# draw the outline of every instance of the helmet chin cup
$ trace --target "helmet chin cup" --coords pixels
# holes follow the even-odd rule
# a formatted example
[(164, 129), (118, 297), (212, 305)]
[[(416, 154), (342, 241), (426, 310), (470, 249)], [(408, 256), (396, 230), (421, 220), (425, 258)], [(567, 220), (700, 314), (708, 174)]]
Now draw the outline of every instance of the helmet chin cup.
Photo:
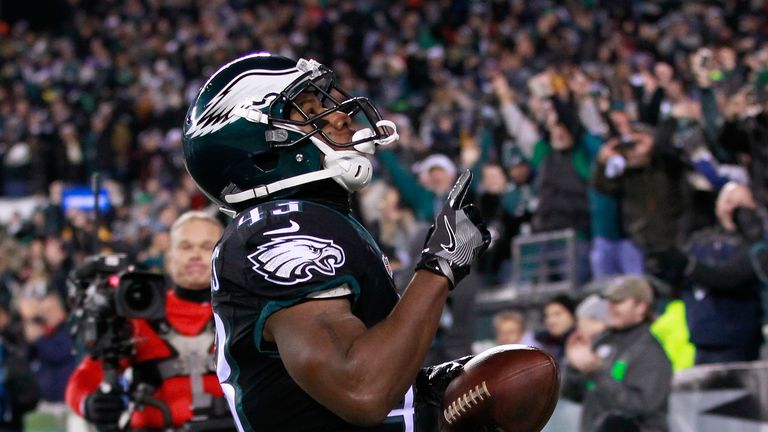
[(370, 161), (364, 156), (356, 151), (335, 151), (331, 150), (331, 154), (326, 153), (324, 164), (325, 169), (332, 170), (339, 169), (341, 174), (334, 176), (333, 179), (349, 192), (360, 190), (369, 184), (372, 177), (372, 166)]
[[(396, 125), (391, 120), (381, 120), (376, 123), (376, 128), (391, 129), (392, 133), (382, 139), (369, 141), (359, 144), (353, 146), (354, 149), (362, 153), (369, 154), (375, 154), (375, 145), (387, 146), (400, 138), (397, 132)], [(355, 132), (352, 137), (352, 142), (366, 139), (374, 136), (373, 130), (369, 128), (364, 128)]]
[(391, 133), (383, 139), (376, 140), (375, 144), (383, 146), (387, 146), (400, 139), (395, 123), (389, 120), (381, 120), (376, 123), (376, 127), (382, 129), (390, 129)]
[[(367, 154), (374, 154), (375, 150), (375, 145), (374, 141), (367, 141), (360, 144), (354, 145), (353, 148), (359, 152)], [(353, 134), (352, 138), (352, 142), (353, 142), (369, 138), (375, 135), (370, 128), (365, 128), (357, 131)]]

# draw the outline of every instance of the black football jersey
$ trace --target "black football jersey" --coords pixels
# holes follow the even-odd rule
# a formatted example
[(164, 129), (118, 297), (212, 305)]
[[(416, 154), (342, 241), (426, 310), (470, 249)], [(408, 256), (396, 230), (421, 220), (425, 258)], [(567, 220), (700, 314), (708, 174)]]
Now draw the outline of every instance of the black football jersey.
[(352, 426), (312, 399), (288, 375), (274, 344), (262, 340), (262, 333), (266, 320), (272, 313), (340, 287), (349, 297), (353, 314), (369, 327), (386, 318), (398, 300), (387, 260), (366, 230), (355, 220), (330, 208), (309, 201), (279, 200), (257, 205), (239, 214), (227, 228), (213, 255), (212, 301), (217, 333), (217, 372), (225, 394), (241, 431), (415, 431), (414, 393), (410, 389), (402, 404), (390, 414), (385, 424), (376, 428), (363, 429)]

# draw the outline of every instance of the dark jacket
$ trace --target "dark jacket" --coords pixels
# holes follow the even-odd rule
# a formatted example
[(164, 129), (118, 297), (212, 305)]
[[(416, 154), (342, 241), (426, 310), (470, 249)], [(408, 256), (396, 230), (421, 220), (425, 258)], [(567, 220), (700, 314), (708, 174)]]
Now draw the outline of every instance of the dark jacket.
[(32, 367), (42, 392), (42, 399), (51, 402), (60, 402), (64, 401), (65, 390), (69, 379), (77, 364), (77, 360), (73, 353), (73, 345), (67, 324), (62, 324), (33, 343), (31, 347), (33, 356)]
[(763, 203), (768, 202), (768, 147), (764, 145), (768, 137), (768, 113), (763, 112), (755, 116), (736, 121), (725, 121), (717, 142), (721, 143), (725, 150), (734, 153), (746, 153), (751, 157), (748, 165), (750, 182), (750, 186), (757, 201)]
[(565, 355), (565, 349), (566, 341), (575, 330), (575, 327), (572, 327), (559, 337), (553, 335), (544, 329), (535, 333), (534, 338), (540, 345), (540, 348), (544, 351), (548, 353), (561, 365), (564, 363)]
[(762, 316), (760, 290), (762, 286), (752, 267), (749, 252), (750, 247), (738, 234), (727, 232), (718, 227), (699, 231), (691, 238), (687, 250), (688, 255), (696, 259), (695, 263), (682, 293), (682, 298), (686, 306), (686, 312), (691, 342), (698, 347), (703, 347), (719, 349), (743, 346), (758, 346), (762, 341)]
[(651, 163), (643, 167), (628, 167), (624, 173), (614, 178), (606, 178), (605, 173), (605, 164), (600, 163), (596, 164), (593, 173), (594, 186), (597, 190), (620, 198), (623, 228), (633, 241), (645, 251), (660, 251), (667, 250), (675, 245), (681, 231), (680, 220), (684, 210), (684, 201), (682, 175), (684, 166), (678, 159), (659, 150), (655, 150)]
[(40, 390), (30, 369), (24, 346), (14, 344), (4, 333), (0, 345), (0, 350), (2, 374), (4, 378), (0, 384), (0, 431), (23, 431), (23, 418), (24, 414), (34, 409), (40, 398)]
[(564, 375), (563, 396), (583, 403), (580, 432), (603, 431), (610, 427), (606, 423), (632, 424), (635, 430), (642, 432), (663, 432), (668, 430), (667, 417), (668, 401), (671, 388), (672, 370), (670, 362), (659, 343), (650, 332), (648, 324), (642, 323), (633, 327), (617, 330), (609, 330), (598, 338), (593, 345), (593, 349), (602, 358), (603, 368), (588, 377), (571, 367), (566, 367)]
[(545, 156), (541, 164), (536, 180), (536, 188), (539, 199), (539, 205), (533, 216), (533, 229), (538, 232), (559, 230), (569, 228), (583, 232), (588, 232), (590, 225), (589, 205), (587, 195), (588, 182), (583, 178), (574, 166), (574, 150), (567, 150), (563, 151), (553, 151)]

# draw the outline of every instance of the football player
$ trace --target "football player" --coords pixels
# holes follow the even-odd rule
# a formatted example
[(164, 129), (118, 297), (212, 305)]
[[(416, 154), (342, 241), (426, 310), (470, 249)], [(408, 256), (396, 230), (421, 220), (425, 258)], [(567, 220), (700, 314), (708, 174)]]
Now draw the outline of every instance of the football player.
[[(349, 194), (369, 184), (373, 169), (368, 159), (378, 145), (386, 145), (397, 139), (395, 124), (382, 118), (369, 99), (350, 96), (336, 85), (333, 71), (313, 60), (293, 60), (267, 53), (255, 53), (225, 64), (206, 81), (190, 108), (184, 126), (184, 152), (187, 169), (201, 190), (233, 218), (215, 249), (212, 261), (212, 299), (217, 336), (217, 374), (240, 431), (329, 431), (370, 430), (413, 431), (420, 420), (419, 400), (439, 404), (443, 389), (461, 365), (455, 362), (436, 369), (420, 370), (437, 328), (441, 312), (449, 292), (469, 271), (470, 264), (488, 245), (491, 238), (474, 207), (463, 203), (471, 179), (468, 171), (460, 176), (426, 240), (416, 273), (401, 298), (396, 292), (386, 258), (366, 230), (350, 215)], [(415, 395), (413, 383), (418, 380), (421, 392)]]

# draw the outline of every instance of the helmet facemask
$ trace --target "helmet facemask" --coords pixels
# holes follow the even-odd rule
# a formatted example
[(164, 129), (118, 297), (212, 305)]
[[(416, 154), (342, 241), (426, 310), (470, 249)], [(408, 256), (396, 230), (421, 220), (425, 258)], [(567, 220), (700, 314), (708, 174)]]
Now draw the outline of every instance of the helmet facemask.
[[(288, 87), (269, 107), (268, 114), (273, 125), (295, 131), (302, 130), (309, 125), (312, 129), (298, 140), (287, 143), (274, 143), (275, 147), (296, 145), (311, 137), (318, 137), (324, 142), (338, 148), (348, 148), (373, 155), (375, 145), (388, 145), (398, 138), (395, 125), (391, 121), (383, 120), (375, 106), (366, 97), (353, 97), (336, 85), (334, 73), (322, 65), (317, 64), (317, 71), (314, 78), (297, 80), (298, 82)], [(352, 121), (352, 129), (356, 131), (351, 142), (336, 142), (322, 130), (327, 123), (326, 117), (335, 112), (344, 112)], [(322, 112), (309, 115), (294, 100), (305, 91), (317, 96), (323, 108)], [(292, 113), (298, 113), (300, 119), (290, 119)]]
[[(310, 61), (310, 67), (314, 67), (308, 74), (310, 79), (301, 79), (287, 88), (269, 107), (268, 115), (273, 126), (304, 133), (302, 137), (289, 143), (274, 143), (275, 148), (297, 145), (308, 139), (325, 155), (323, 165), (325, 173), (350, 192), (363, 188), (370, 182), (372, 175), (372, 166), (369, 160), (360, 153), (373, 154), (377, 145), (387, 145), (399, 138), (393, 122), (382, 119), (377, 109), (366, 97), (353, 97), (336, 85), (333, 71)], [(322, 130), (328, 123), (327, 116), (335, 112), (342, 112), (351, 119), (351, 129), (356, 130), (349, 142), (338, 142)], [(310, 93), (317, 97), (322, 107), (320, 112), (306, 113), (296, 101), (298, 95)]]

